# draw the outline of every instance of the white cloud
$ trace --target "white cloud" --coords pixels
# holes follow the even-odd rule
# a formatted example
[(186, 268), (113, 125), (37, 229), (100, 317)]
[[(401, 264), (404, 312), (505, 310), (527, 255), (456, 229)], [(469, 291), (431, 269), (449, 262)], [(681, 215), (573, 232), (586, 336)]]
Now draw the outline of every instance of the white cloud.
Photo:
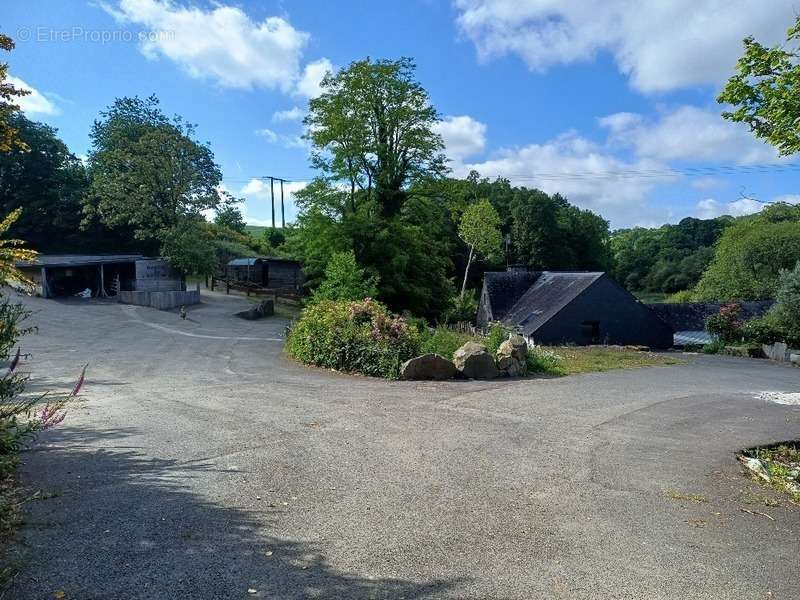
[[(548, 193), (560, 193), (573, 203), (596, 211), (613, 222), (631, 223), (637, 212), (646, 211), (644, 203), (646, 195), (657, 185), (675, 180), (664, 165), (650, 159), (641, 159), (634, 162), (625, 161), (611, 155), (602, 147), (574, 133), (568, 133), (542, 144), (531, 144), (523, 147), (500, 150), (495, 157), (482, 162), (454, 165), (455, 175), (463, 176), (473, 169), (485, 176), (493, 178), (499, 176), (509, 179), (514, 184), (531, 188), (536, 187)], [(657, 171), (659, 175), (646, 178), (630, 176), (629, 171)]]
[(741, 198), (735, 201), (725, 202), (721, 202), (712, 198), (708, 198), (698, 201), (696, 209), (696, 217), (703, 219), (711, 219), (723, 215), (727, 215), (736, 217), (756, 213), (763, 209), (765, 204), (751, 198)]
[(320, 84), (326, 73), (335, 71), (334, 66), (329, 59), (323, 58), (307, 64), (297, 82), (295, 91), (298, 95), (310, 98), (314, 98), (320, 95), (322, 91)]
[(261, 128), (256, 130), (255, 131), (256, 135), (263, 137), (270, 143), (278, 144), (286, 148), (293, 149), (303, 149), (307, 150), (310, 148), (310, 144), (300, 134), (280, 134), (268, 128)]
[(782, 195), (777, 197), (773, 199), (773, 202), (782, 202), (790, 204), (800, 204), (800, 195), (796, 194), (788, 194)]
[(633, 148), (637, 155), (663, 161), (676, 160), (699, 160), (749, 164), (781, 162), (774, 148), (756, 139), (749, 131), (746, 125), (734, 123), (724, 120), (717, 111), (711, 111), (692, 106), (681, 106), (673, 109), (662, 111), (658, 118), (648, 120), (640, 115), (632, 113), (617, 113), (601, 118), (599, 124), (609, 130), (609, 140), (614, 144)]
[(210, 10), (179, 5), (169, 0), (120, 0), (117, 7), (101, 5), (120, 22), (133, 23), (149, 28), (148, 34), (142, 36), (139, 49), (151, 60), (163, 56), (177, 63), (192, 77), (213, 80), (225, 87), (248, 89), (258, 86), (290, 92), (298, 79), (302, 52), (310, 35), (296, 29), (282, 17), (269, 17), (260, 22), (253, 21), (239, 8), (215, 3)]
[[(246, 210), (243, 214), (247, 223), (255, 225), (263, 225), (268, 226), (272, 225), (271, 218), (272, 194), (269, 180), (253, 179), (249, 181), (239, 192), (238, 196), (245, 197)], [(296, 220), (298, 210), (295, 201), (294, 194), (306, 187), (307, 182), (288, 182), (283, 184), (285, 217), (287, 223)], [(276, 225), (281, 224), (280, 183), (275, 180), (274, 185), (275, 209), (275, 217)]]
[(290, 109), (275, 112), (272, 116), (272, 122), (298, 121), (301, 120), (305, 115), (305, 110), (297, 106), (295, 106)]
[(708, 190), (720, 188), (725, 186), (726, 184), (723, 180), (713, 177), (700, 177), (691, 181), (690, 185), (695, 189), (702, 190)]
[(15, 98), (14, 101), (24, 112), (30, 115), (58, 115), (61, 111), (56, 105), (43, 94), (34, 88), (22, 79), (9, 75), (6, 80), (17, 88), (29, 91), (30, 93), (24, 96)]
[(486, 134), (487, 126), (469, 116), (448, 116), (434, 126), (434, 131), (442, 136), (448, 157), (456, 161), (460, 161), (467, 157), (480, 153), (484, 150), (486, 143)]
[(769, 45), (783, 41), (787, 27), (793, 22), (797, 4), (794, 0), (780, 0), (731, 2), (727, 0), (650, 0), (645, 5), (628, 0), (606, 0), (589, 5), (583, 0), (456, 0), (459, 29), (474, 42), (482, 59), (516, 53), (536, 72), (557, 65), (590, 60), (603, 51), (612, 55), (620, 71), (628, 76), (633, 86), (642, 92), (658, 92), (702, 84), (718, 84), (731, 74), (742, 49), (742, 39), (750, 34)]

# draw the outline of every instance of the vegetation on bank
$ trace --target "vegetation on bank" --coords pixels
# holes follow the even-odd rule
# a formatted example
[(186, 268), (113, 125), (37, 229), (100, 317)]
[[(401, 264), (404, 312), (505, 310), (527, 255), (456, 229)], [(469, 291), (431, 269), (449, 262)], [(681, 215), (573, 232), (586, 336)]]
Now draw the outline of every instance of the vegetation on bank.
[(800, 504), (800, 442), (782, 442), (771, 446), (754, 448), (742, 452), (741, 456), (747, 459), (756, 459), (760, 464), (756, 463), (756, 468), (759, 475), (756, 480), (767, 484), (789, 495), (793, 502)]

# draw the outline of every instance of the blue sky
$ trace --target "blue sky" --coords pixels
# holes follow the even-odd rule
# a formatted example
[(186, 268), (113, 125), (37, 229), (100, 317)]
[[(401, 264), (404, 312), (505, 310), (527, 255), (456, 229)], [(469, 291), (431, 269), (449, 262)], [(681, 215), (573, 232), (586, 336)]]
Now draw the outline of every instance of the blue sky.
[(97, 114), (119, 96), (157, 94), (166, 113), (176, 113), (197, 124), (199, 138), (210, 143), (224, 174), (224, 187), (245, 200), (246, 218), (254, 224), (269, 224), (269, 190), (260, 177), (272, 175), (292, 180), (286, 191), (298, 190), (314, 173), (309, 169), (300, 120), (323, 72), (367, 56), (378, 58), (414, 57), (418, 65), (418, 75), (444, 119), (440, 126), (456, 176), (475, 169), (487, 177), (506, 176), (514, 183), (561, 193), (574, 203), (601, 213), (616, 227), (674, 222), (686, 216), (740, 215), (758, 210), (764, 201), (800, 201), (795, 164), (754, 139), (745, 128), (722, 120), (714, 98), (741, 53), (741, 39), (750, 33), (770, 45), (782, 41), (795, 13), (793, 2), (772, 0), (768, 11), (759, 0), (652, 0), (645, 11), (627, 0), (611, 0), (601, 3), (541, 0), (405, 0), (401, 2), (240, 2), (196, 0), (6, 0), (0, 12), (0, 29), (16, 39), (18, 48), (8, 57), (12, 77), (34, 91), (23, 103), (28, 117), (54, 125), (75, 154), (84, 155), (89, 149), (88, 131)]

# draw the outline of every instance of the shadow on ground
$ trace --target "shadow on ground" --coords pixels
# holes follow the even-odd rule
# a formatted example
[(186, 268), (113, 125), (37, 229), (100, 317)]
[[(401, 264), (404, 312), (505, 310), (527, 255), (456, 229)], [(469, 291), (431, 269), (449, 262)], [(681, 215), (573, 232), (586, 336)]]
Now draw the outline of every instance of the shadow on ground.
[(219, 469), (211, 464), (149, 458), (127, 439), (138, 435), (132, 428), (97, 431), (66, 427), (47, 433), (38, 446), (25, 455), (24, 480), (31, 485), (43, 487), (42, 499), (29, 502), (25, 526), (10, 559), (22, 561), (23, 569), (3, 598), (28, 599), (54, 598), (62, 590), (65, 598), (95, 599), (128, 598), (422, 598), (445, 595), (458, 581), (415, 582), (397, 579), (377, 579), (337, 571), (315, 545), (282, 539), (274, 534), (286, 516), (277, 507), (254, 510), (222, 507), (191, 492), (187, 483), (194, 478), (218, 476)]

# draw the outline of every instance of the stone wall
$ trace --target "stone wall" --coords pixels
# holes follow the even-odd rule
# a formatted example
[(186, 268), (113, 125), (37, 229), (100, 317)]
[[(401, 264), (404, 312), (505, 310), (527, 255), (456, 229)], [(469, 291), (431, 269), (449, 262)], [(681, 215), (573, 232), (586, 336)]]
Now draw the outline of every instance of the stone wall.
[(121, 303), (152, 307), (161, 310), (166, 310), (184, 305), (190, 305), (200, 303), (200, 291), (198, 289), (187, 291), (119, 291), (118, 300)]

